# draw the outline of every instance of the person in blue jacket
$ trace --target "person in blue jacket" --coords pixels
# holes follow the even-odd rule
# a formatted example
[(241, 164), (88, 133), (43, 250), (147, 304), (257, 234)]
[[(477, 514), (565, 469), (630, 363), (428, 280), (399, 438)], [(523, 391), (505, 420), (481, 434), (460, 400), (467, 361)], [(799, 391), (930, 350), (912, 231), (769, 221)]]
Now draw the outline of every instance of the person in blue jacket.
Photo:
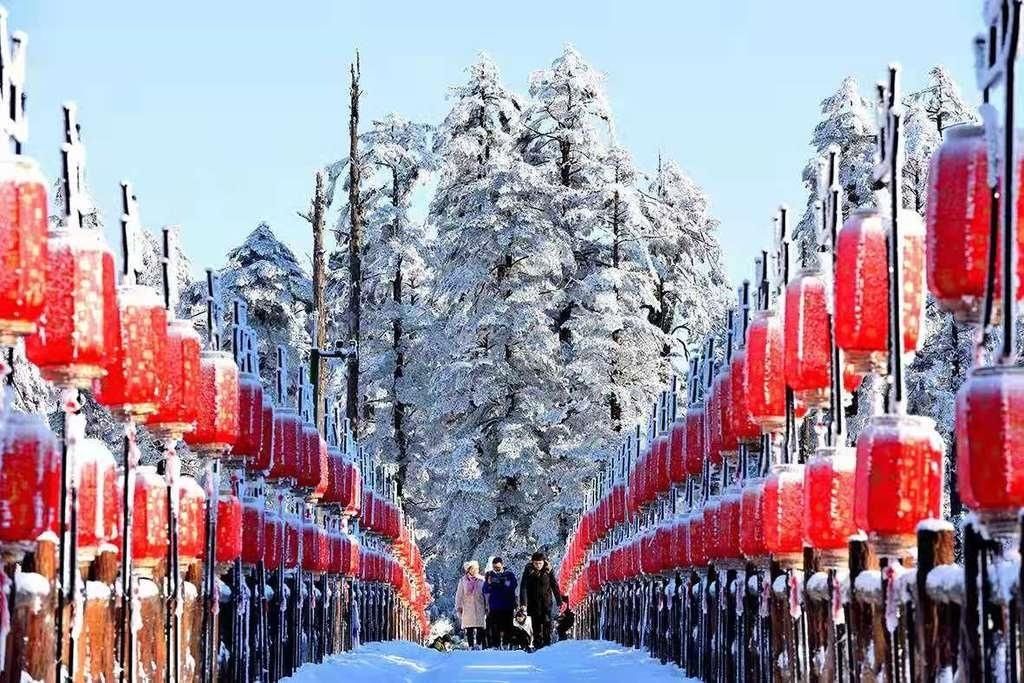
[(505, 569), (502, 558), (494, 557), (491, 563), (491, 570), (486, 572), (483, 589), (483, 593), (488, 601), (488, 607), (487, 624), (490, 646), (496, 648), (509, 645), (512, 641), (511, 635), (513, 613), (516, 607), (517, 581), (514, 573)]

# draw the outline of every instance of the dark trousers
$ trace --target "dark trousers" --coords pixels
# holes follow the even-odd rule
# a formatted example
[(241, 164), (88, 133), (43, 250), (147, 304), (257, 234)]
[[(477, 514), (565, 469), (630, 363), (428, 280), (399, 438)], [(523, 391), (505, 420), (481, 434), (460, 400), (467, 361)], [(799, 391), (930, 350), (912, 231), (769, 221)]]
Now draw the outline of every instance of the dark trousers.
[(512, 626), (512, 610), (491, 610), (487, 615), (487, 622), (489, 645), (492, 648), (498, 648), (504, 645), (508, 645), (510, 640), (510, 633)]
[(552, 644), (552, 623), (550, 620), (544, 621), (537, 621), (535, 620), (533, 624), (534, 630), (534, 644), (536, 650)]
[(483, 646), (483, 630), (479, 627), (468, 627), (465, 628), (467, 643), (470, 648), (477, 646)]

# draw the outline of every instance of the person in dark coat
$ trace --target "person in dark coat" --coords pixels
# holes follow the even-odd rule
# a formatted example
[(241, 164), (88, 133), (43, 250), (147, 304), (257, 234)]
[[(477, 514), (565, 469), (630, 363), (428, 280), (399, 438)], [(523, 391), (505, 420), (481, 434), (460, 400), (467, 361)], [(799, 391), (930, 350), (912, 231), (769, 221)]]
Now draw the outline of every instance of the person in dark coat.
[(491, 563), (491, 570), (485, 574), (483, 592), (488, 601), (487, 626), (490, 646), (496, 648), (510, 644), (513, 613), (516, 607), (516, 591), (518, 582), (513, 572), (505, 569), (502, 558), (494, 557)]
[(561, 607), (566, 601), (558, 587), (557, 581), (543, 552), (536, 552), (531, 556), (531, 561), (524, 570), (520, 585), (520, 604), (525, 607), (532, 620), (534, 640), (534, 644), (537, 649), (551, 644), (552, 627), (551, 606), (552, 597)]

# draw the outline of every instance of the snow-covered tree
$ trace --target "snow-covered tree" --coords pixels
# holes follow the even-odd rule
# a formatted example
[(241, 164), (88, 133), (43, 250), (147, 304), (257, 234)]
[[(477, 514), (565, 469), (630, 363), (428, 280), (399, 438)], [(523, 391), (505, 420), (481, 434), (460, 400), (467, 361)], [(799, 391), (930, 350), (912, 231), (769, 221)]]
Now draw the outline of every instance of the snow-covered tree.
[(841, 163), (839, 173), (839, 181), (844, 194), (844, 212), (872, 204), (872, 174), (877, 136), (877, 128), (874, 103), (861, 95), (857, 81), (851, 75), (842, 81), (838, 90), (821, 102), (821, 118), (813, 130), (810, 143), (813, 155), (803, 170), (803, 183), (808, 192), (808, 202), (795, 231), (796, 238), (800, 241), (802, 254), (806, 256), (817, 247), (816, 225), (819, 219), (813, 207), (819, 190), (819, 172), (818, 159), (824, 156), (833, 145), (839, 149)]
[[(228, 252), (226, 263), (216, 271), (218, 290), (224, 305), (225, 317), (231, 314), (231, 300), (238, 298), (247, 303), (249, 324), (256, 332), (261, 375), (266, 388), (273, 390), (277, 345), (284, 345), (288, 350), (289, 386), (294, 385), (298, 364), (306, 362), (306, 353), (310, 346), (310, 314), (312, 310), (312, 290), (311, 277), (301, 266), (292, 251), (276, 237), (268, 224), (260, 223), (246, 238), (241, 245)], [(182, 293), (182, 306), (187, 316), (194, 320), (200, 329), (205, 328), (207, 283), (203, 280), (191, 284)], [(224, 323), (231, 321), (226, 317)]]
[(723, 320), (726, 306), (725, 277), (718, 234), (718, 221), (713, 217), (708, 196), (674, 161), (659, 161), (658, 168), (649, 183), (642, 207), (649, 223), (647, 239), (655, 269), (657, 307), (652, 311), (653, 321), (669, 338), (663, 354), (674, 360), (683, 357), (683, 363), (676, 363), (677, 367), (683, 368), (690, 352), (699, 344), (710, 329)]
[(410, 383), (407, 370), (422, 317), (421, 306), (429, 275), (423, 257), (425, 242), (423, 226), (410, 217), (411, 197), (434, 164), (429, 127), (391, 114), (374, 123), (361, 137), (367, 173), (362, 181), (367, 189), (363, 270), (363, 336), (361, 342), (363, 382), (367, 403), (363, 443), (380, 459), (397, 462), (399, 484), (404, 485), (415, 425), (411, 422), (416, 410), (414, 388)]
[(558, 544), (564, 530), (554, 523), (557, 493), (577, 477), (577, 465), (556, 455), (567, 394), (560, 363), (558, 335), (552, 333), (553, 302), (564, 272), (572, 268), (573, 257), (565, 236), (547, 219), (545, 206), (537, 202), (542, 170), (523, 162), (516, 144), (523, 133), (522, 109), (518, 99), (502, 85), (496, 66), (485, 56), (470, 68), (468, 82), (452, 90), (453, 105), (437, 133), (436, 149), (440, 160), (438, 187), (430, 206), (430, 220), (438, 236), (432, 247), (434, 324), (425, 332), (423, 363), (433, 370), (421, 390), (430, 397), (431, 449), (412, 476), (413, 497), (419, 498), (436, 536), (430, 552), (440, 572), (457, 573), (462, 558), (514, 550), (510, 563), (521, 559), (538, 544)]

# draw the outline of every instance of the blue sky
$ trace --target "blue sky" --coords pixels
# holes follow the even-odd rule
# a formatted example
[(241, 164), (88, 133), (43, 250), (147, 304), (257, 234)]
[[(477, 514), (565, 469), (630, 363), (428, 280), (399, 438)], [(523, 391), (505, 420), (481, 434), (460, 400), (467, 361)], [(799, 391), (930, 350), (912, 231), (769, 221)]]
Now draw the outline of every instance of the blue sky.
[(969, 39), (979, 28), (979, 0), (860, 0), (854, 3), (816, 0), (681, 0), (614, 2), (610, 0), (521, 0), (511, 3), (434, 0), (429, 2), (180, 0), (170, 3), (99, 0), (6, 0), (13, 28), (29, 32), (29, 152), (52, 178), (58, 171), (61, 101), (77, 100), (88, 154), (88, 180), (109, 224), (117, 222), (120, 178), (134, 181), (145, 225), (182, 224), (185, 247), (198, 267), (215, 264), (263, 219), (303, 257), (310, 252), (308, 225), (294, 214), (308, 202), (314, 169), (346, 154), (347, 65), (357, 47), (363, 55), (364, 121), (394, 110), (413, 120), (435, 122), (446, 112), (446, 87), (464, 80), (464, 69), (481, 49), (495, 58), (510, 86), (525, 93), (529, 73), (549, 63), (569, 41), (605, 74), (620, 137), (643, 168), (652, 168), (659, 152), (680, 162), (708, 192), (720, 221), (728, 271), (735, 280), (747, 276), (755, 252), (769, 242), (771, 217), (780, 201), (799, 207), (806, 201), (799, 181), (819, 103), (848, 73), (857, 76), (865, 93), (891, 60), (904, 64), (906, 86), (913, 87), (936, 62), (949, 66), (967, 98), (974, 100)]

